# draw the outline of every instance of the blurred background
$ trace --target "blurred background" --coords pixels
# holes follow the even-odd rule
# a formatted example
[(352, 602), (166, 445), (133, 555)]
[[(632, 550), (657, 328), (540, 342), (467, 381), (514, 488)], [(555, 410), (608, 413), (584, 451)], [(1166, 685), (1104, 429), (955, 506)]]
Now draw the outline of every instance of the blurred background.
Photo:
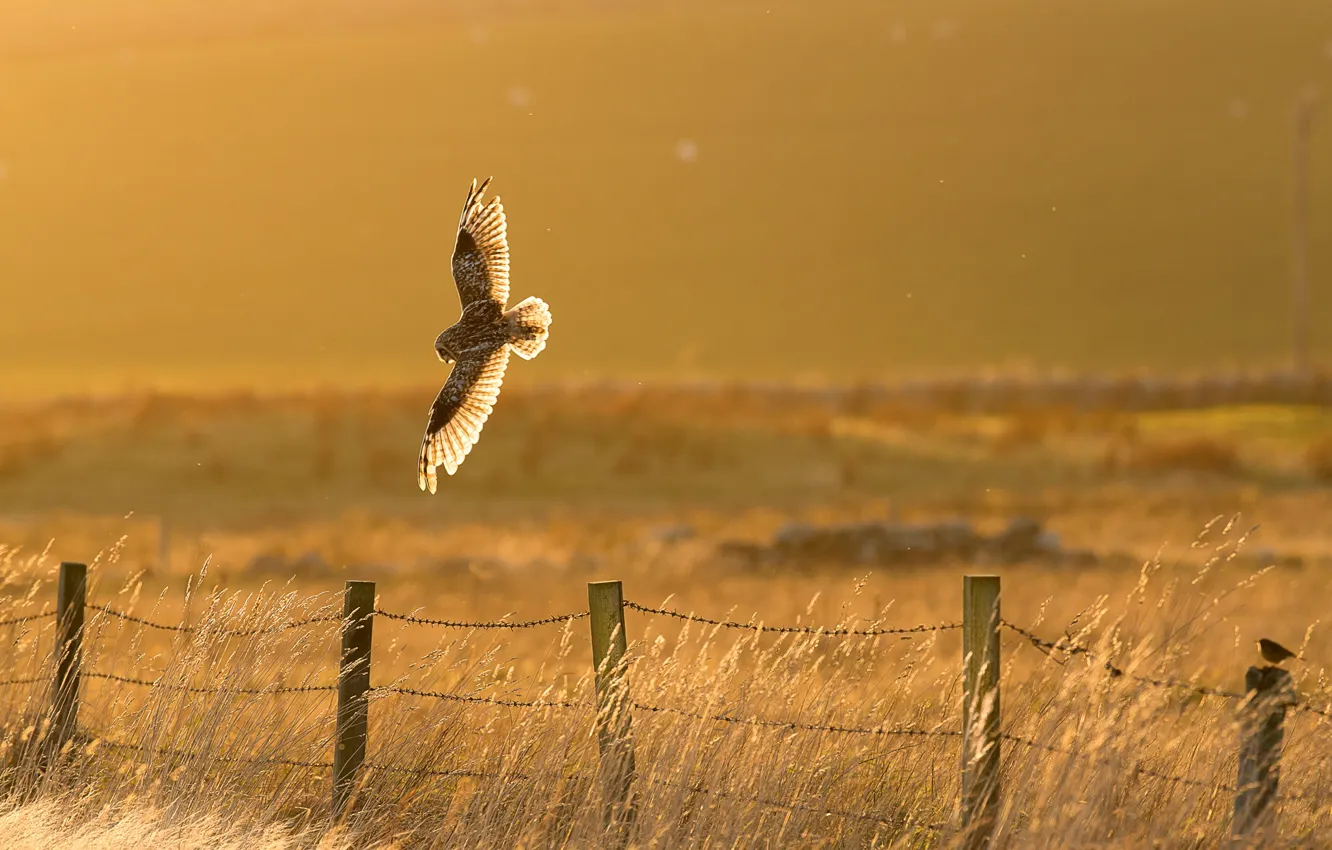
[[(1173, 369), (1283, 362), (1289, 352), (1293, 107), (1306, 88), (1332, 85), (1332, 6), (1316, 0), (1269, 4), (1133, 0), (1073, 5), (1045, 0), (836, 0), (815, 4), (685, 0), (667, 3), (245, 0), (6, 3), (0, 6), (0, 382), (6, 396), (144, 388), (411, 386), (443, 377), (429, 345), (458, 309), (447, 266), (458, 212), (471, 178), (492, 175), (509, 212), (515, 296), (543, 295), (556, 316), (550, 354), (511, 373), (516, 382), (568, 377), (869, 379), (985, 366)], [(1311, 161), (1312, 270), (1332, 269), (1326, 234), (1332, 213), (1332, 131), (1314, 126)], [(1332, 292), (1315, 285), (1310, 311), (1315, 351), (1332, 352)]]
[[(82, 0), (50, 5), (0, 0), (0, 533), (32, 549), (56, 537), (71, 555), (115, 539), (132, 512), (143, 563), (225, 558), (254, 571), (267, 551), (278, 573), (308, 565), (454, 562), (606, 564), (613, 537), (660, 548), (689, 541), (697, 564), (728, 552), (751, 566), (768, 556), (751, 548), (824, 522), (967, 520), (979, 536), (1026, 517), (1047, 549), (1143, 555), (1237, 506), (1277, 523), (1290, 558), (1321, 559), (1330, 545), (1302, 530), (1325, 515), (1332, 469), (1332, 383), (1321, 369), (1332, 349), (1332, 103), (1308, 99), (1332, 88), (1332, 4), (1132, 0), (1094, 4), (1031, 0), (560, 2)], [(537, 361), (516, 364), (477, 450), (435, 498), (417, 491), (414, 464), (428, 405), (447, 374), (430, 344), (458, 315), (449, 264), (458, 213), (471, 179), (491, 176), (508, 212), (515, 299), (539, 294), (555, 314), (550, 346)], [(468, 523), (506, 523), (507, 542), (446, 536)], [(1294, 329), (1305, 323), (1307, 367), (1291, 384)], [(1293, 280), (1308, 281), (1307, 307), (1292, 309)], [(870, 550), (832, 543), (813, 558)]]

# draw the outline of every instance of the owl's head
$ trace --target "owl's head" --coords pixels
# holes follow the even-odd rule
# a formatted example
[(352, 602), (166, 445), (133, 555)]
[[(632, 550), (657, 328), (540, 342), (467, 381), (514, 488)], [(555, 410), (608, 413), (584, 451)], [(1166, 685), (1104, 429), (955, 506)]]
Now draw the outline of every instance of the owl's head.
[(457, 352), (460, 347), (454, 338), (457, 334), (457, 324), (439, 333), (433, 345), (440, 360), (451, 364), (457, 361)]

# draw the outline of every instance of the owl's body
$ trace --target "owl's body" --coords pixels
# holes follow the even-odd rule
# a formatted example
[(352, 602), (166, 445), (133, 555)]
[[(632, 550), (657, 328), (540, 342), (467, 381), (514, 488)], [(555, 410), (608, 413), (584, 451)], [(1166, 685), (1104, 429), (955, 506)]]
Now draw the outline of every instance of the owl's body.
[(499, 394), (511, 350), (524, 359), (532, 359), (544, 349), (552, 316), (543, 300), (531, 296), (507, 311), (509, 265), (505, 215), (498, 196), (482, 206), (479, 198), (490, 182), (488, 178), (479, 188), (474, 180), (461, 216), (451, 268), (463, 307), (460, 320), (437, 336), (434, 347), (440, 360), (456, 364), (431, 409), (418, 461), (418, 482), (421, 489), (437, 492), (437, 468), (442, 465), (451, 476), (475, 444)]
[(442, 361), (459, 361), (475, 355), (485, 356), (509, 343), (509, 332), (502, 319), (503, 314), (498, 304), (492, 300), (484, 299), (468, 305), (457, 323), (440, 333), (435, 342), (435, 350)]

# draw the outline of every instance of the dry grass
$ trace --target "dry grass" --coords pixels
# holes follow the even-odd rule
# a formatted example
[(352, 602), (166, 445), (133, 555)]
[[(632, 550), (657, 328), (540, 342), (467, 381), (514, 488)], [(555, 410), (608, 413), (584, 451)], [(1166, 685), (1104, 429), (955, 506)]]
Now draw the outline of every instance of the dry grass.
[[(167, 623), (185, 615), (196, 631), (180, 636), (92, 615), (87, 669), (218, 690), (204, 695), (90, 679), (85, 682), (81, 737), (52, 770), (41, 771), (34, 749), (47, 703), (51, 620), (7, 628), (4, 665), (10, 676), (44, 680), (1, 689), (8, 811), (0, 820), (7, 847), (40, 840), (122, 847), (131, 834), (175, 845), (366, 846), (582, 847), (606, 845), (591, 711), (581, 707), (524, 709), (384, 693), (371, 702), (371, 764), (344, 833), (328, 831), (329, 771), (280, 761), (326, 763), (331, 751), (333, 694), (255, 695), (238, 689), (329, 684), (338, 646), (336, 629), (325, 623), (258, 637), (228, 637), (223, 631), (338, 611), (336, 598), (292, 587), (200, 592), (215, 576), (175, 575), (176, 588), (155, 598), (114, 547), (91, 566), (92, 598)], [(958, 633), (865, 638), (756, 634), (631, 613), (630, 694), (640, 704), (679, 711), (634, 710), (631, 723), (637, 760), (635, 846), (955, 846), (959, 703)], [(1235, 768), (1234, 706), (1228, 700), (1145, 686), (1133, 676), (1180, 679), (1235, 690), (1259, 633), (1300, 647), (1308, 659), (1326, 658), (1332, 645), (1315, 625), (1322, 603), (1300, 587), (1320, 584), (1303, 570), (1251, 572), (1232, 559), (1242, 540), (1214, 525), (1188, 550), (1201, 558), (1149, 562), (1139, 575), (1092, 571), (1071, 575), (1030, 566), (1004, 569), (1006, 618), (1092, 647), (1096, 658), (1045, 656), (1011, 633), (1004, 638), (1004, 729), (1038, 747), (1011, 741), (1004, 746), (1002, 837), (1012, 847), (1214, 846), (1227, 834)], [(613, 564), (636, 601), (658, 605), (672, 586), (691, 595), (666, 604), (744, 620), (756, 611), (769, 622), (899, 626), (956, 618), (957, 569), (855, 579), (829, 572), (775, 582), (742, 574), (704, 576), (666, 555), (651, 564)], [(377, 620), (374, 682), (471, 697), (591, 703), (586, 621), (515, 632), (452, 631)], [(1281, 846), (1308, 846), (1332, 839), (1327, 807), (1330, 728), (1314, 715), (1299, 712), (1288, 726)], [(521, 608), (525, 616), (580, 608), (581, 576), (499, 578), (497, 595), (434, 605), (425, 615), (479, 618)], [(4, 559), (5, 617), (34, 613), (51, 604), (54, 563), (10, 551)], [(383, 577), (380, 606), (394, 611), (415, 608), (427, 596), (412, 578)], [(870, 729), (924, 731), (926, 735), (864, 734), (722, 722), (693, 715)], [(1293, 672), (1311, 705), (1332, 700), (1317, 660)], [(1111, 660), (1131, 675), (1110, 679), (1100, 661)], [(463, 771), (467, 776), (426, 776), (421, 771)]]
[(187, 820), (175, 817), (148, 804), (109, 808), (98, 817), (76, 825), (69, 825), (59, 801), (52, 799), (11, 809), (0, 815), (0, 842), (15, 850), (31, 850), (58, 845), (96, 850), (138, 850), (146, 845), (156, 845), (181, 850), (289, 850), (314, 847), (320, 850), (343, 850), (352, 846), (337, 829), (325, 834), (305, 833), (281, 827), (254, 830), (237, 826), (217, 814)]
[[(0, 539), (10, 543), (0, 575), (0, 620), (51, 605), (56, 562), (105, 550), (91, 565), (92, 599), (165, 623), (186, 621), (199, 629), (185, 636), (91, 616), (89, 670), (217, 691), (199, 694), (87, 678), (80, 739), (54, 770), (40, 772), (34, 749), (48, 697), (51, 621), (0, 627), (0, 677), (38, 680), (0, 687), (4, 763), (0, 837), (8, 847), (60, 843), (124, 846), (132, 834), (175, 846), (603, 846), (597, 745), (587, 707), (526, 709), (381, 692), (371, 706), (371, 762), (354, 816), (339, 833), (327, 823), (333, 693), (248, 694), (243, 689), (331, 685), (339, 638), (330, 623), (259, 637), (226, 636), (224, 630), (336, 611), (343, 579), (375, 579), (382, 608), (456, 620), (526, 619), (586, 608), (585, 582), (619, 577), (633, 601), (767, 623), (916, 625), (957, 619), (963, 563), (905, 566), (865, 577), (828, 562), (778, 572), (744, 568), (717, 555), (721, 540), (765, 541), (789, 522), (933, 521), (961, 515), (990, 532), (1020, 513), (1039, 518), (1067, 547), (1141, 557), (1148, 569), (1003, 565), (1005, 617), (1053, 638), (1066, 632), (1134, 674), (1238, 690), (1261, 635), (1304, 650), (1296, 682), (1310, 704), (1332, 705), (1322, 664), (1332, 647), (1320, 628), (1332, 542), (1324, 529), (1332, 495), (1314, 486), (1300, 456), (1326, 421), (1318, 411), (1274, 408), (1099, 417), (1035, 410), (1007, 418), (935, 411), (923, 417), (860, 397), (841, 403), (816, 391), (794, 401), (748, 387), (507, 390), (480, 452), (435, 500), (414, 491), (412, 459), (427, 393), (208, 398), (164, 395), (67, 401), (0, 411), (0, 446), (20, 460), (0, 483)], [(767, 636), (630, 613), (632, 724), (638, 764), (636, 846), (953, 846), (956, 842), (960, 638), (956, 632), (873, 639)], [(1237, 735), (1231, 702), (1109, 677), (1085, 656), (1049, 658), (1006, 631), (1003, 710), (1011, 740), (1004, 746), (1004, 836), (1009, 847), (1214, 846), (1228, 829)], [(376, 621), (374, 683), (485, 699), (592, 701), (587, 621), (507, 632), (445, 630), (383, 619)], [(1290, 719), (1284, 790), (1282, 834), (1298, 847), (1328, 840), (1326, 723), (1305, 712)], [(1109, 477), (1098, 463), (1111, 433), (1127, 447), (1209, 441), (1243, 447), (1245, 464), (1225, 480), (1166, 467)], [(1153, 558), (1163, 543), (1239, 506), (1267, 549), (1236, 558), (1236, 533), (1210, 525), (1198, 544)], [(780, 724), (925, 731), (927, 735), (840, 732)], [(775, 721), (776, 726), (719, 722), (714, 716)], [(157, 514), (170, 518), (163, 561)]]

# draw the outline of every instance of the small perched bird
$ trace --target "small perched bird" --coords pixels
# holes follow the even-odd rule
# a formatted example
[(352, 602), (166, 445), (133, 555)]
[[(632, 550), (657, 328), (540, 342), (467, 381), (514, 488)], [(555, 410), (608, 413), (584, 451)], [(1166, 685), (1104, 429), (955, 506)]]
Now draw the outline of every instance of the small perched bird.
[(462, 306), (461, 318), (437, 337), (434, 348), (439, 359), (455, 366), (431, 408), (417, 464), (419, 489), (437, 492), (437, 468), (441, 466), (452, 476), (473, 447), (498, 398), (511, 350), (529, 361), (545, 348), (552, 319), (547, 303), (533, 296), (506, 310), (509, 293), (509, 258), (506, 218), (498, 195), (483, 205), (481, 198), (490, 181), (488, 177), (479, 187), (474, 179), (462, 209), (452, 261), (452, 272)]
[(1263, 659), (1272, 664), (1279, 664), (1286, 660), (1299, 657), (1297, 655), (1278, 643), (1268, 639), (1264, 638), (1257, 641), (1258, 646)]

